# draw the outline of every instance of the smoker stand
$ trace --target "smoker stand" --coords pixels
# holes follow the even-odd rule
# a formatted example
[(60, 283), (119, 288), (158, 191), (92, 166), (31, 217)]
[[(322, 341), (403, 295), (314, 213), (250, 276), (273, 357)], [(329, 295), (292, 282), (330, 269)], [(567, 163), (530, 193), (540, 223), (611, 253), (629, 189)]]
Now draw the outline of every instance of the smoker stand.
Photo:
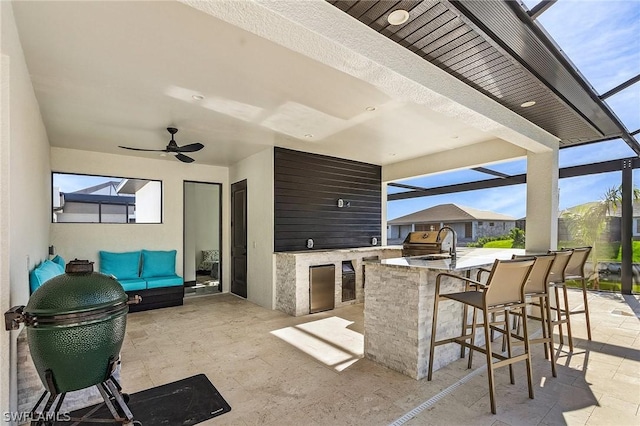
[[(129, 399), (129, 395), (125, 393), (123, 395), (121, 386), (112, 375), (105, 381), (95, 385), (104, 399), (104, 403), (112, 414), (113, 418), (91, 418), (90, 416), (101, 407), (101, 403), (80, 418), (70, 417), (59, 413), (61, 406), (67, 393), (50, 393), (46, 389), (31, 411), (31, 426), (53, 426), (58, 421), (72, 422), (71, 425), (77, 425), (82, 422), (89, 423), (116, 423), (124, 425), (135, 425), (142, 426), (141, 422), (133, 420), (133, 415), (127, 405)], [(52, 381), (53, 377), (47, 370), (47, 383)], [(39, 406), (44, 402), (45, 398), (47, 399), (42, 411), (38, 411)], [(50, 382), (49, 389), (56, 389)]]

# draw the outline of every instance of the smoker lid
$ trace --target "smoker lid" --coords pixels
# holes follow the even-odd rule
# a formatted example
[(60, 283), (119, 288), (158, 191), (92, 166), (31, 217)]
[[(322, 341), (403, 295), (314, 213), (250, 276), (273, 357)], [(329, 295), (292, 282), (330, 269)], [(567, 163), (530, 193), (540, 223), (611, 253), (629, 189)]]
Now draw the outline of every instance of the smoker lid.
[(126, 304), (128, 297), (119, 282), (111, 276), (95, 272), (82, 272), (78, 273), (65, 273), (47, 281), (33, 293), (24, 309), (25, 314), (41, 317), (69, 314), (76, 314), (102, 310), (117, 305)]

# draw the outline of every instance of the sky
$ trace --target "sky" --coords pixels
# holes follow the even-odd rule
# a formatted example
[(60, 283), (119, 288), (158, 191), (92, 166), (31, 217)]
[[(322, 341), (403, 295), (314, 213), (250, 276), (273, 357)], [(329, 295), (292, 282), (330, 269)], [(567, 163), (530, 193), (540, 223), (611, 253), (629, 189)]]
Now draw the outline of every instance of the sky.
[[(78, 175), (62, 173), (53, 173), (53, 186), (60, 188), (60, 192), (72, 192), (89, 187), (91, 186), (100, 184), (112, 179), (106, 177), (85, 175)], [(113, 180), (118, 180), (114, 178)]]
[[(559, 0), (540, 16), (538, 20), (596, 91), (601, 94), (606, 92), (640, 73), (640, 0)], [(387, 216), (389, 220), (443, 203), (454, 203), (483, 210), (489, 210), (522, 219), (526, 214), (526, 185), (517, 185), (506, 187), (387, 202)], [(621, 171), (559, 180), (559, 206), (561, 210), (590, 201), (601, 199), (607, 189), (620, 186), (621, 180)], [(616, 159), (634, 157), (635, 153), (621, 140), (563, 149), (559, 153), (559, 166), (564, 167)], [(640, 128), (640, 83), (636, 84), (605, 100), (631, 133)], [(430, 188), (439, 186), (495, 178), (492, 176), (470, 170), (452, 172), (406, 180), (401, 183)], [(526, 173), (526, 159), (505, 163), (493, 164), (489, 168), (509, 174)], [(635, 186), (640, 186), (640, 171), (636, 169), (633, 174)], [(529, 9), (537, 4), (538, 0), (522, 0)], [(389, 194), (404, 191), (389, 186)]]

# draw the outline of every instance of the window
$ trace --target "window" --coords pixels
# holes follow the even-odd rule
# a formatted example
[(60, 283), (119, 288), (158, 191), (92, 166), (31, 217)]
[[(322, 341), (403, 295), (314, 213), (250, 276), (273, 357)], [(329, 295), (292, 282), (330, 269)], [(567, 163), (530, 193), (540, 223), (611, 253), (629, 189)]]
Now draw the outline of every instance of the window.
[(495, 225), (494, 222), (490, 222), (489, 225), (491, 227), (493, 227)]
[(483, 221), (478, 221), (478, 226), (483, 226)]
[(52, 223), (161, 223), (162, 189), (161, 181), (136, 178), (127, 178), (60, 173), (54, 172), (52, 176)]

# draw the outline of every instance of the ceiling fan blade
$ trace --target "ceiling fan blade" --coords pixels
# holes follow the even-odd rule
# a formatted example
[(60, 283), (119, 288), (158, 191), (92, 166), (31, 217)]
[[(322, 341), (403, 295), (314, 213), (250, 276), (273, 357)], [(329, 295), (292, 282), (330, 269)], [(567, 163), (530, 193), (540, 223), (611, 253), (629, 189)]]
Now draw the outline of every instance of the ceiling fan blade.
[(194, 159), (188, 156), (181, 154), (182, 153), (177, 153), (176, 156), (177, 159), (185, 163), (191, 163), (195, 161)]
[(204, 148), (204, 145), (200, 143), (193, 143), (184, 146), (178, 147), (176, 148), (176, 152), (195, 152), (200, 150)]
[(147, 149), (135, 148), (131, 147), (119, 146), (120, 148), (137, 151), (157, 152), (169, 152), (165, 149), (160, 150), (156, 149)]

